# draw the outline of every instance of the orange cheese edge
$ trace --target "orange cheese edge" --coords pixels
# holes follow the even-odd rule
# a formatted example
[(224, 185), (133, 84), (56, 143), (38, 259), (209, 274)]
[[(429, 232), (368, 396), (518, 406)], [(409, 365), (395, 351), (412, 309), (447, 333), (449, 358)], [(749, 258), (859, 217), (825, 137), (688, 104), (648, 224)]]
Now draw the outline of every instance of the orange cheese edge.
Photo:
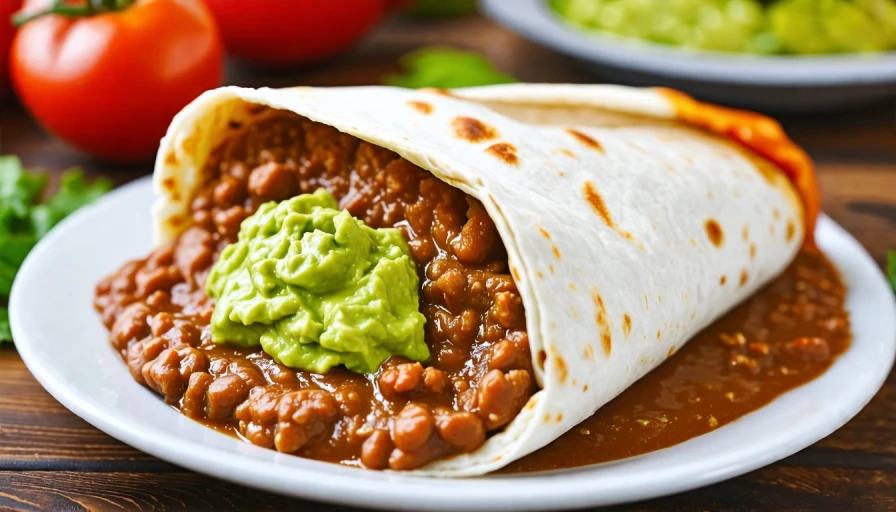
[(821, 197), (820, 188), (814, 166), (808, 154), (787, 136), (778, 122), (766, 116), (753, 112), (729, 108), (701, 102), (684, 93), (672, 89), (660, 88), (658, 92), (671, 103), (678, 119), (693, 126), (701, 128), (730, 139), (738, 143), (775, 164), (782, 170), (793, 185), (803, 201), (805, 230), (804, 245), (814, 246), (814, 237), (815, 225), (821, 210)]

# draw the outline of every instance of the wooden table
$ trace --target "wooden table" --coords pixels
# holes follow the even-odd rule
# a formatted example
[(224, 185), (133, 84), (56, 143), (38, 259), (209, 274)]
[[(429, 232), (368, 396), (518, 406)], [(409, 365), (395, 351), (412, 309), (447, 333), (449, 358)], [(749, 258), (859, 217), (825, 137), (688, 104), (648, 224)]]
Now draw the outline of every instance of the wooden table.
[[(344, 508), (291, 499), (227, 483), (181, 469), (124, 445), (95, 429), (63, 408), (38, 385), (21, 361), (12, 345), (0, 346), (0, 509), (51, 510), (116, 509), (254, 509), (349, 510)], [(896, 510), (896, 378), (892, 373), (885, 386), (859, 415), (836, 433), (794, 456), (747, 475), (695, 491), (626, 507), (635, 510), (743, 510), (754, 509), (857, 510)], [(824, 210), (860, 240), (878, 262), (883, 262), (887, 248), (896, 248), (896, 108), (892, 102), (855, 111), (782, 117), (786, 128), (815, 158), (825, 194)], [(396, 19), (377, 30), (358, 50), (325, 66), (283, 75), (263, 75), (233, 66), (228, 73), (228, 82), (242, 85), (349, 84), (376, 83), (380, 74), (394, 69), (396, 56), (424, 44), (447, 44), (482, 51), (501, 68), (527, 82), (590, 81), (569, 61), (476, 17), (459, 20), (422, 23)], [(0, 154), (19, 154), (27, 165), (55, 173), (72, 166), (81, 166), (91, 175), (107, 175), (120, 184), (150, 172), (151, 165), (115, 168), (81, 155), (40, 131), (19, 106), (9, 103), (0, 106)]]

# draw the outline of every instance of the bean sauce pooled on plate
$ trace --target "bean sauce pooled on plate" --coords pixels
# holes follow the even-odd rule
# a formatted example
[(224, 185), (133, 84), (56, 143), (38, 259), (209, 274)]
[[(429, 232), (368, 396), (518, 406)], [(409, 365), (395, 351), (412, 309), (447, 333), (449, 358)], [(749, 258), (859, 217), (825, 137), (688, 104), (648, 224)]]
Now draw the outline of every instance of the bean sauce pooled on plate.
[(667, 360), (590, 417), (543, 449), (510, 464), (503, 472), (525, 472), (582, 466), (634, 456), (675, 445), (716, 429), (764, 406), (785, 392), (808, 382), (822, 374), (849, 346), (851, 338), (848, 313), (844, 310), (845, 289), (836, 270), (818, 250), (803, 249), (792, 264), (778, 277), (753, 296), (705, 329)]
[[(135, 380), (156, 391), (187, 415), (259, 445), (310, 458), (372, 468), (413, 469), (442, 456), (476, 450), (490, 434), (512, 421), (535, 390), (522, 302), (508, 269), (506, 252), (491, 220), (479, 202), (387, 150), (289, 112), (270, 110), (264, 119), (247, 127), (235, 126), (233, 135), (210, 155), (207, 179), (191, 206), (193, 225), (171, 243), (156, 248), (147, 258), (130, 262), (97, 285), (95, 305)], [(432, 358), (425, 366), (392, 356), (375, 375), (362, 375), (338, 368), (323, 375), (286, 368), (261, 350), (212, 343), (209, 324), (214, 305), (204, 290), (209, 270), (223, 248), (236, 240), (240, 225), (261, 203), (313, 192), (321, 187), (331, 192), (347, 211), (373, 228), (397, 227), (408, 241), (420, 278), (420, 310), (426, 318), (425, 338)]]

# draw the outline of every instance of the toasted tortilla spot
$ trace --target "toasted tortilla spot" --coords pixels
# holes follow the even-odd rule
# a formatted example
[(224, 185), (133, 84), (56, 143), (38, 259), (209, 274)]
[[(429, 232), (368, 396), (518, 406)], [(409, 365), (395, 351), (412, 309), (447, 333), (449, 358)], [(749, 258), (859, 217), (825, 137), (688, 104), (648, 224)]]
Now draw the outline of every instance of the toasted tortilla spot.
[(740, 276), (740, 280), (739, 282), (740, 286), (744, 286), (747, 283), (748, 279), (748, 274), (746, 270), (747, 269), (743, 269)]
[(448, 90), (443, 88), (430, 87), (420, 89), (421, 92), (425, 92), (444, 96), (453, 98), (456, 97), (453, 93)]
[(593, 149), (602, 153), (604, 152), (604, 148), (602, 146), (598, 141), (591, 137), (581, 132), (571, 128), (569, 128), (565, 131), (573, 136), (582, 144)]
[(410, 101), (406, 104), (420, 113), (427, 115), (433, 111), (433, 107), (428, 103), (420, 101)]
[(557, 356), (553, 358), (557, 370), (558, 380), (560, 384), (564, 384), (568, 375), (568, 371), (567, 366), (564, 360), (561, 356), (557, 355)]
[(705, 229), (707, 236), (713, 245), (717, 247), (717, 248), (722, 246), (724, 242), (724, 233), (722, 228), (716, 220), (712, 219), (708, 219), (705, 223)]
[(179, 215), (172, 215), (167, 221), (171, 226), (177, 228), (183, 225), (186, 219), (183, 216)]
[(627, 231), (621, 230), (612, 218), (602, 198), (597, 191), (594, 186), (590, 181), (585, 181), (583, 188), (583, 192), (586, 200), (607, 226), (615, 231), (623, 238), (634, 241), (633, 235)]
[(590, 343), (586, 345), (586, 346), (583, 353), (583, 357), (585, 360), (589, 360), (589, 361), (594, 359), (594, 354), (592, 345)]
[(511, 273), (515, 281), (521, 281), (519, 274), (516, 268), (517, 267), (512, 266), (510, 267)]
[(749, 239), (749, 226), (745, 224), (742, 231), (742, 237), (745, 242)]
[(469, 117), (461, 116), (456, 118), (452, 121), (452, 125), (455, 135), (459, 138), (473, 143), (477, 143), (492, 140), (498, 137), (498, 133), (495, 129), (476, 119)]
[(786, 229), (786, 241), (788, 242), (792, 241), (793, 238), (795, 234), (795, 226), (792, 220), (788, 220), (787, 226)]
[(557, 259), (561, 259), (561, 254), (558, 247), (556, 245), (552, 245), (552, 251), (554, 255)]
[(589, 388), (589, 387), (586, 383), (583, 387), (583, 392), (587, 392)]
[(626, 338), (630, 335), (631, 331), (631, 318), (627, 313), (623, 315), (623, 331)]
[(539, 231), (546, 239), (550, 240), (551, 238), (551, 234), (542, 227), (539, 227)]
[(540, 271), (537, 271), (536, 274), (537, 277), (541, 279), (544, 278), (544, 274)]
[(556, 416), (556, 421), (557, 423), (561, 423), (563, 418), (563, 414), (562, 413), (558, 413)]
[(546, 352), (543, 350), (539, 350), (537, 354), (537, 357), (536, 362), (539, 368), (543, 370), (544, 368), (544, 364), (546, 360), (547, 356)]
[(515, 147), (509, 143), (501, 142), (489, 146), (485, 151), (493, 156), (494, 156), (509, 165), (515, 165), (518, 163), (518, 159)]
[(754, 259), (756, 255), (756, 246), (755, 244), (751, 244), (750, 247), (750, 259)]
[(726, 275), (722, 275), (720, 278), (720, 285), (723, 286), (725, 285), (727, 280), (727, 276)]
[(595, 319), (600, 331), (601, 344), (605, 354), (608, 358), (612, 350), (611, 325), (610, 321), (608, 317), (604, 302), (601, 296), (596, 288), (592, 288), (592, 297), (595, 307)]
[(656, 339), (659, 340), (661, 337), (661, 332), (662, 331), (658, 330), (656, 335)]
[(773, 218), (776, 220), (780, 220), (781, 218), (781, 213), (779, 209), (778, 208), (774, 208), (773, 211)]
[(690, 245), (695, 246), (697, 246), (697, 243), (695, 239), (694, 238), (690, 238), (689, 241)]
[(572, 291), (577, 291), (577, 289), (574, 283), (570, 282), (569, 285), (569, 289)]
[(173, 192), (177, 187), (177, 182), (175, 178), (171, 177), (167, 177), (162, 180), (162, 185), (165, 189)]
[(675, 352), (676, 347), (674, 345), (670, 347), (667, 353), (667, 357), (671, 357)]
[(567, 149), (563, 148), (560, 148), (555, 150), (555, 152), (559, 153), (571, 158), (576, 158), (575, 154), (571, 151)]
[(547, 423), (551, 421), (551, 417), (550, 413), (546, 413), (544, 417), (544, 422)]
[(549, 272), (553, 275), (555, 274), (555, 270), (553, 266), (554, 265), (549, 265), (548, 270), (549, 268)]
[(174, 151), (170, 151), (165, 157), (164, 161), (166, 165), (174, 166), (178, 165), (178, 159), (176, 154)]
[(187, 154), (197, 154), (197, 149), (198, 141), (204, 136), (201, 129), (196, 129), (189, 135), (184, 139), (181, 145), (181, 149)]
[(526, 404), (524, 408), (527, 410), (531, 410), (532, 409), (537, 405), (537, 401), (535, 400), (530, 399)]

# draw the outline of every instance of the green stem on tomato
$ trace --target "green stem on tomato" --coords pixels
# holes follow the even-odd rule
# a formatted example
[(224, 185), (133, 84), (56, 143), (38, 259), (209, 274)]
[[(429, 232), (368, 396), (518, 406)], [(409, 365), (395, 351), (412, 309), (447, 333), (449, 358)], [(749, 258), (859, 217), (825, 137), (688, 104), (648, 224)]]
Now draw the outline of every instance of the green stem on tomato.
[(48, 8), (32, 12), (19, 12), (12, 17), (12, 22), (17, 28), (32, 20), (48, 15), (59, 15), (71, 18), (85, 17), (122, 10), (133, 4), (135, 0), (86, 0), (81, 3), (73, 5), (62, 0), (55, 0)]

